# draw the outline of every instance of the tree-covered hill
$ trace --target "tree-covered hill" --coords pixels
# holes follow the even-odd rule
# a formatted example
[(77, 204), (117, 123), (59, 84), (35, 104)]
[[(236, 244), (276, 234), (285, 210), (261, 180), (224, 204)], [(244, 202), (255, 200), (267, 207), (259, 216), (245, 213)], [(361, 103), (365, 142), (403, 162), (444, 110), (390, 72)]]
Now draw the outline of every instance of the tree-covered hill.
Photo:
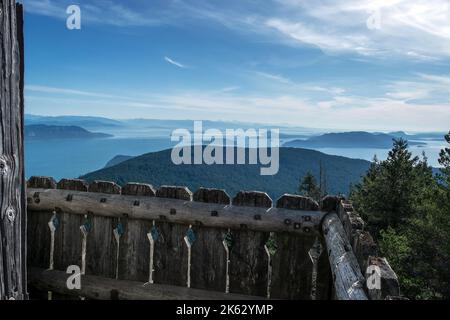
[(279, 172), (274, 176), (260, 176), (260, 165), (174, 165), (171, 160), (171, 150), (145, 154), (104, 169), (87, 174), (81, 178), (89, 180), (106, 180), (113, 181), (121, 185), (131, 182), (149, 183), (157, 187), (161, 185), (178, 185), (187, 186), (193, 191), (200, 187), (220, 188), (225, 190), (232, 196), (241, 190), (252, 190), (265, 191), (274, 199), (285, 193), (297, 193), (299, 181), (309, 170), (318, 177), (321, 164), (326, 179), (327, 191), (332, 194), (343, 193), (348, 193), (350, 184), (354, 184), (360, 181), (360, 177), (365, 174), (370, 165), (368, 161), (329, 155), (312, 150), (293, 148), (280, 148), (280, 165)]

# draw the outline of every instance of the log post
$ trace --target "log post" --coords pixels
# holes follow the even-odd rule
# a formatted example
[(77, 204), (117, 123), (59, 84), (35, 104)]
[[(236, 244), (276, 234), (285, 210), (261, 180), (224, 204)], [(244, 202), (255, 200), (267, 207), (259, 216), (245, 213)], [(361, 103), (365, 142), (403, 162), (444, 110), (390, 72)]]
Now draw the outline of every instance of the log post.
[(0, 6), (0, 43), (1, 47), (0, 54), (1, 65), (0, 86), (0, 216), (0, 300), (21, 300), (27, 298), (26, 270), (26, 211), (23, 151), (23, 119), (24, 115), (23, 92), (24, 71), (23, 56), (23, 10), (22, 5), (16, 4), (15, 0), (2, 0)]
[(339, 300), (368, 300), (364, 290), (364, 285), (365, 279), (361, 272), (357, 259), (353, 251), (341, 221), (336, 213), (329, 213), (324, 219), (322, 226), (322, 230), (325, 238), (334, 284), (336, 298)]

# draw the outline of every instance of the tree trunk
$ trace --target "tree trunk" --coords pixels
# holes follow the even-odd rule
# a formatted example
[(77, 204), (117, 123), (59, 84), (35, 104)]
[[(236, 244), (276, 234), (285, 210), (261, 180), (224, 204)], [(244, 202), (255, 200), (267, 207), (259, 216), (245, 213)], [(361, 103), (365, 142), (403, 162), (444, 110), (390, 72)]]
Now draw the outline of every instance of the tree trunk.
[(0, 9), (0, 43), (1, 47), (0, 54), (1, 67), (0, 84), (0, 241), (0, 300), (13, 299), (27, 299), (26, 271), (26, 211), (23, 151), (23, 117), (24, 113), (23, 96), (24, 67), (23, 62), (23, 9), (21, 4), (16, 5), (15, 0), (1, 0)]

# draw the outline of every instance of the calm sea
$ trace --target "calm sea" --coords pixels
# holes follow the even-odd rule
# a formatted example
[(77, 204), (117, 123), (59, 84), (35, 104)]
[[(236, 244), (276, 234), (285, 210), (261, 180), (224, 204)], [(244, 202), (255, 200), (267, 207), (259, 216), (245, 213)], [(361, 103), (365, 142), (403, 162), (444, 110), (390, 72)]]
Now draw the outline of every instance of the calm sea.
[[(143, 154), (162, 150), (170, 148), (173, 144), (169, 138), (116, 138), (85, 140), (62, 140), (28, 141), (25, 143), (26, 173), (27, 178), (34, 175), (51, 176), (58, 180), (62, 178), (76, 178), (84, 174), (103, 168), (107, 162), (117, 155), (122, 155), (137, 156)], [(375, 153), (380, 160), (386, 158), (389, 150), (385, 149), (357, 148), (318, 148), (316, 150), (329, 154), (361, 159), (372, 160)], [(429, 164), (438, 168), (438, 158), (440, 149), (444, 146), (442, 142), (427, 141), (427, 147), (411, 147), (410, 149), (414, 155), (421, 155), (424, 151), (429, 159)]]

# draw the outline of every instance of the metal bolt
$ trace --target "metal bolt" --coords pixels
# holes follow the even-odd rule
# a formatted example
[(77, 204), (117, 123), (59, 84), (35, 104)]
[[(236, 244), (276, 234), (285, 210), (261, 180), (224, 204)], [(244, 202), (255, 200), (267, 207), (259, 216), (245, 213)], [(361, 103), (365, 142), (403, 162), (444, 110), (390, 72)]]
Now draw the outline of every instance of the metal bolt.
[(195, 225), (200, 227), (201, 226), (204, 224), (200, 221), (196, 220), (195, 223)]
[(290, 225), (292, 222), (292, 220), (290, 219), (285, 219), (284, 222), (286, 225)]
[(213, 217), (217, 217), (218, 216), (218, 212), (214, 210), (215, 211), (211, 211), (211, 216)]
[(177, 212), (176, 209), (172, 209), (174, 208), (170, 209), (170, 215), (176, 215)]
[(138, 206), (140, 206), (140, 201), (136, 200), (136, 202), (135, 200), (133, 205), (137, 207)]

